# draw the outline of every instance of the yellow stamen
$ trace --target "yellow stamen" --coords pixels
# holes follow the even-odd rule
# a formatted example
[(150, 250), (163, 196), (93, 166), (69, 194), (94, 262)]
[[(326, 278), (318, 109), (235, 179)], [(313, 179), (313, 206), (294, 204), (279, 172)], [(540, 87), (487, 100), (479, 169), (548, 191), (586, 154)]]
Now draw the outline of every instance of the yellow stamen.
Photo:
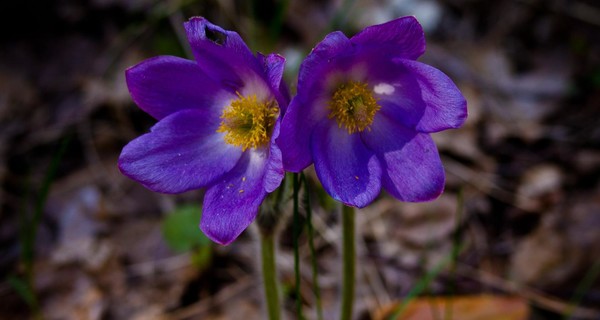
[(335, 91), (329, 104), (330, 113), (328, 116), (330, 119), (335, 118), (340, 128), (343, 126), (347, 129), (348, 133), (361, 132), (369, 128), (373, 121), (375, 115), (381, 108), (373, 94), (373, 92), (366, 83), (352, 81), (339, 86)]
[(238, 93), (238, 99), (232, 101), (230, 105), (223, 112), (221, 116), (221, 122), (217, 132), (225, 132), (224, 140), (228, 144), (241, 147), (243, 151), (249, 148), (257, 148), (268, 144), (279, 110), (277, 102), (274, 100), (264, 102), (257, 99), (256, 95), (243, 97)]

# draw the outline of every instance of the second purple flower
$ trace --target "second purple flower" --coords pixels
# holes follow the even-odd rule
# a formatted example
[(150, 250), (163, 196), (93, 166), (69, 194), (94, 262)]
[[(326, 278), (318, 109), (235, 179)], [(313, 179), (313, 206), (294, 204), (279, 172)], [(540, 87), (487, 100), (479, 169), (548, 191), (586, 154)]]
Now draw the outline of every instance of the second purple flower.
[(374, 200), (383, 188), (393, 196), (404, 201), (424, 201), (436, 198), (443, 191), (445, 176), (437, 149), (429, 133), (462, 126), (467, 116), (466, 101), (454, 83), (440, 71), (415, 60), (425, 52), (425, 40), (422, 28), (414, 17), (403, 17), (384, 24), (368, 27), (350, 39), (340, 32), (333, 32), (317, 45), (301, 65), (298, 80), (298, 94), (292, 101), (284, 118), (278, 142), (282, 149), (284, 169), (299, 172), (314, 162), (316, 172), (324, 188), (333, 198), (351, 206), (364, 207)]

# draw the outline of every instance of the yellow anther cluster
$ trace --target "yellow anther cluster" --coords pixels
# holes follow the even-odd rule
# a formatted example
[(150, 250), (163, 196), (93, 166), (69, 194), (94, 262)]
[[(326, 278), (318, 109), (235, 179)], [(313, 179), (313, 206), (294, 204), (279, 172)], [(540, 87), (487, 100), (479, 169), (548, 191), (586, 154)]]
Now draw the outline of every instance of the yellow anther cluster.
[(357, 132), (361, 132), (369, 128), (373, 121), (375, 115), (381, 107), (373, 95), (373, 91), (369, 89), (366, 83), (352, 81), (341, 85), (333, 94), (332, 98), (329, 103), (330, 114), (328, 116), (330, 119), (335, 118), (340, 128), (344, 126), (350, 134)]
[(249, 148), (256, 148), (268, 144), (279, 110), (278, 106), (274, 99), (266, 102), (258, 101), (256, 95), (246, 96), (242, 96), (238, 93), (239, 98), (233, 101), (223, 112), (220, 125), (216, 132), (225, 132), (225, 141), (229, 144), (242, 147), (243, 152)]

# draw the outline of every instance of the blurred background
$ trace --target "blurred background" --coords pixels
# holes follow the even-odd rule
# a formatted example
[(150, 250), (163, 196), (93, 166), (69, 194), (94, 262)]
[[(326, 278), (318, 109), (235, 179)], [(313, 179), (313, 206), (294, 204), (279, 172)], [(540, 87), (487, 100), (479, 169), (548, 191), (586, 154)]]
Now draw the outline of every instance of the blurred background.
[[(241, 34), (253, 51), (282, 53), (287, 59), (286, 77), (293, 93), (299, 63), (328, 32), (342, 29), (349, 37), (369, 25), (385, 22), (404, 15), (416, 15), (426, 31), (427, 51), (420, 60), (445, 72), (455, 81), (468, 100), (469, 119), (463, 128), (434, 135), (447, 173), (446, 192), (436, 201), (420, 204), (401, 203), (384, 194), (370, 206), (357, 212), (358, 244), (356, 319), (385, 319), (387, 314), (401, 314), (400, 319), (600, 319), (600, 2), (592, 0), (340, 0), (336, 1), (298, 0), (49, 0), (0, 1), (0, 319), (263, 319), (261, 286), (253, 227), (227, 248), (212, 244), (197, 230), (202, 190), (175, 196), (155, 194), (121, 175), (116, 164), (122, 146), (148, 130), (156, 122), (132, 103), (124, 81), (124, 69), (157, 54), (192, 57), (181, 24), (191, 16), (203, 16), (218, 25)], [(324, 194), (309, 168), (310, 193), (324, 319), (335, 318), (340, 278), (340, 241), (339, 208)], [(316, 319), (316, 300), (312, 290), (311, 259), (306, 230), (300, 236), (302, 285), (299, 298), (295, 293), (291, 232), (283, 232), (279, 240), (278, 265), (287, 317), (294, 320), (294, 302), (301, 299), (306, 318)], [(458, 306), (449, 315), (447, 304)]]

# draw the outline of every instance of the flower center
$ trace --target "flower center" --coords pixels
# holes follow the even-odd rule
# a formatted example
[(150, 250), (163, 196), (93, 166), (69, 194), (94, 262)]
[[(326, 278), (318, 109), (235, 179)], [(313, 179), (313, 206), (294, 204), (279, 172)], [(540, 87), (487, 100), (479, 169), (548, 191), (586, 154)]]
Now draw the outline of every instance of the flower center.
[(340, 128), (343, 126), (347, 129), (348, 133), (361, 132), (369, 128), (373, 121), (375, 115), (381, 107), (366, 83), (351, 81), (340, 86), (334, 93), (329, 105), (331, 111), (328, 116), (330, 119), (335, 118)]
[(256, 95), (244, 97), (238, 93), (239, 98), (233, 101), (223, 112), (221, 116), (221, 122), (217, 132), (225, 132), (224, 141), (229, 144), (242, 147), (243, 152), (249, 148), (257, 148), (268, 144), (279, 110), (277, 102), (273, 100), (265, 102), (258, 101)]

